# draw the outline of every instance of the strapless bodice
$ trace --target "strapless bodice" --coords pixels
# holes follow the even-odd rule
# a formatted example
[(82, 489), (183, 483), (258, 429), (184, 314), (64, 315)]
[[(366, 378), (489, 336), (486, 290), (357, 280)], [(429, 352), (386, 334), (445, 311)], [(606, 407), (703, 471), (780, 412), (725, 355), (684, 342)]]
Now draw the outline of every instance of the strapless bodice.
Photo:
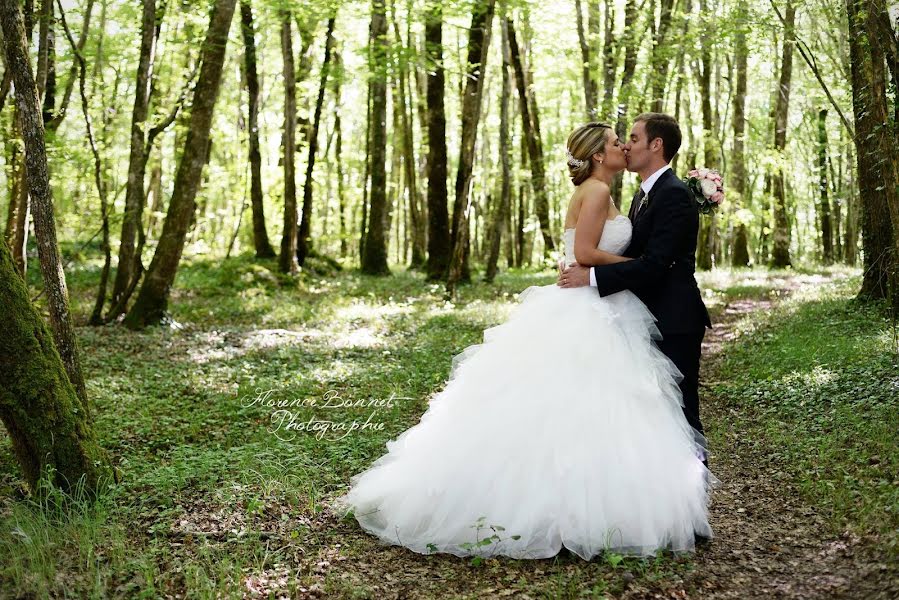
[[(632, 234), (632, 225), (627, 216), (619, 214), (616, 218), (605, 221), (601, 238), (597, 246), (598, 249), (612, 254), (621, 255), (629, 245)], [(565, 250), (565, 258), (566, 264), (576, 262), (574, 252), (575, 228), (567, 228), (563, 235)]]

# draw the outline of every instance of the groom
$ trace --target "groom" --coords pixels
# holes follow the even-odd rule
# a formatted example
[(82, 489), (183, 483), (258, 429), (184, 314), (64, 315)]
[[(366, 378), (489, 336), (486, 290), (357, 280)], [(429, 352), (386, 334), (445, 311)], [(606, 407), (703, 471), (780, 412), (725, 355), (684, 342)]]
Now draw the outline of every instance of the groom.
[(702, 434), (703, 430), (699, 414), (698, 386), (701, 345), (707, 327), (711, 327), (710, 319), (694, 277), (699, 215), (696, 203), (685, 184), (674, 173), (668, 164), (681, 146), (681, 133), (677, 121), (668, 114), (644, 113), (637, 117), (624, 148), (628, 163), (627, 169), (640, 175), (641, 183), (630, 207), (629, 216), (633, 226), (631, 243), (622, 255), (635, 260), (589, 268), (574, 263), (561, 273), (558, 283), (561, 287), (595, 286), (602, 297), (627, 289), (641, 299), (657, 319), (657, 326), (664, 339), (657, 342), (659, 349), (672, 360), (684, 376), (680, 384), (684, 403), (683, 411), (688, 422)]

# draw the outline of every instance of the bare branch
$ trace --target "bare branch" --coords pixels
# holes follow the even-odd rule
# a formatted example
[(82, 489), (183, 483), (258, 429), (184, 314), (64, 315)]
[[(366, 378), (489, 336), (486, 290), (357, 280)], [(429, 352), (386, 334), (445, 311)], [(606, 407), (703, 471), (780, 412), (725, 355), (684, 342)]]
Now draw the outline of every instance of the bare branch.
[[(807, 45), (795, 34), (796, 45), (801, 55), (815, 76), (830, 102), (840, 117), (841, 121), (852, 138), (856, 137), (852, 126), (835, 100), (821, 75), (813, 56), (810, 57), (811, 52)], [(786, 24), (785, 19), (777, 7), (773, 0), (769, 0), (771, 5), (782, 24)]]

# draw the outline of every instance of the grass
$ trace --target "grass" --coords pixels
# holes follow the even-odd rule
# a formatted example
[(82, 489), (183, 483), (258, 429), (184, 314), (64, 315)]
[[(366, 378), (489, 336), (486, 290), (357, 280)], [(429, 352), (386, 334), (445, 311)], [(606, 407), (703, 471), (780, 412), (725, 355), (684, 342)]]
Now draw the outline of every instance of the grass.
[[(419, 574), (446, 594), (475, 595), (494, 587), (524, 591), (536, 597), (599, 597), (619, 593), (634, 580), (648, 586), (679, 578), (693, 567), (690, 558), (665, 555), (647, 562), (610, 555), (595, 561), (466, 561), (444, 556), (409, 556), (397, 548), (385, 549), (347, 524), (323, 520), (323, 505), (383, 452), (384, 444), (418, 421), (430, 396), (444, 384), (454, 355), (481, 340), (482, 330), (503, 320), (524, 288), (553, 282), (552, 272), (504, 271), (493, 285), (462, 286), (456, 305), (444, 302), (442, 286), (427, 283), (421, 274), (397, 270), (391, 278), (369, 278), (354, 272), (284, 278), (273, 263), (238, 257), (226, 261), (184, 260), (170, 304), (176, 325), (135, 333), (118, 326), (78, 328), (83, 363), (101, 442), (115, 455), (126, 480), (93, 505), (79, 504), (64, 512), (28, 499), (10, 452), (0, 453), (0, 596), (69, 597), (232, 597), (319, 593), (339, 597), (377, 598), (403, 584), (401, 571)], [(826, 469), (809, 472), (809, 493), (831, 497), (835, 514), (873, 524), (886, 515), (880, 504), (899, 488), (878, 483), (897, 460), (884, 434), (896, 423), (895, 405), (880, 397), (877, 385), (866, 385), (867, 400), (848, 402), (853, 388), (837, 366), (853, 364), (852, 382), (883, 375), (888, 367), (882, 333), (873, 334), (863, 324), (884, 325), (876, 314), (845, 308), (834, 313), (847, 322), (843, 336), (815, 371), (811, 366), (814, 325), (824, 317), (806, 310), (830, 311), (846, 304), (845, 290), (833, 297), (792, 302), (785, 317), (752, 334), (728, 356), (726, 380), (717, 390), (745, 406), (757, 391), (766, 434), (777, 435), (776, 420), (789, 418), (808, 428), (801, 439), (791, 439), (786, 426), (777, 446), (797, 457), (820, 446)], [(778, 273), (718, 272), (702, 277), (712, 307), (737, 298), (772, 296)], [(98, 263), (85, 259), (67, 270), (74, 314), (83, 323), (91, 310), (98, 276)], [(284, 401), (294, 422), (333, 421), (328, 429), (309, 432), (289, 431), (267, 403), (252, 401), (261, 395), (272, 401)], [(804, 395), (813, 392), (842, 430), (817, 431)], [(324, 409), (312, 406), (329, 396), (376, 405)], [(844, 466), (863, 479), (844, 485), (833, 466)], [(801, 345), (785, 333), (805, 323), (808, 339)], [(337, 425), (372, 423), (373, 427), (347, 435)], [(797, 390), (786, 395), (780, 412), (776, 393), (787, 382)], [(867, 499), (861, 511), (852, 509), (855, 490)], [(766, 356), (789, 355), (765, 371)], [(838, 403), (828, 395), (834, 385), (845, 392)], [(32, 268), (29, 281), (39, 290), (37, 270)], [(877, 453), (881, 466), (863, 463)], [(870, 417), (883, 422), (858, 429)], [(397, 583), (383, 580), (384, 572), (397, 576)], [(852, 461), (839, 449), (853, 447)]]
[[(731, 408), (732, 428), (764, 441), (772, 449), (771, 462), (790, 473), (807, 501), (826, 514), (834, 532), (851, 531), (872, 536), (894, 560), (899, 555), (899, 454), (896, 443), (899, 430), (899, 356), (896, 344), (896, 330), (887, 319), (885, 307), (853, 301), (859, 282), (854, 276), (830, 284), (804, 287), (768, 314), (754, 315), (743, 322), (744, 335), (725, 351), (713, 390)], [(726, 447), (726, 439), (713, 440), (714, 446)]]

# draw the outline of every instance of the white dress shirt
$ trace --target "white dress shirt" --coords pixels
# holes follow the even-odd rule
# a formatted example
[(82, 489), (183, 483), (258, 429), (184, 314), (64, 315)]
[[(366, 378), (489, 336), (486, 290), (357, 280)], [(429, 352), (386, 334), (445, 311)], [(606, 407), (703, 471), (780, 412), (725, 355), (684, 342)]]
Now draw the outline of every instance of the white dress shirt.
[[(654, 184), (665, 171), (671, 168), (669, 164), (667, 164), (656, 171), (645, 180), (641, 182), (640, 186), (644, 193), (647, 197)], [(589, 271), (590, 282), (590, 286), (595, 287), (597, 286), (595, 272), (592, 266)]]

